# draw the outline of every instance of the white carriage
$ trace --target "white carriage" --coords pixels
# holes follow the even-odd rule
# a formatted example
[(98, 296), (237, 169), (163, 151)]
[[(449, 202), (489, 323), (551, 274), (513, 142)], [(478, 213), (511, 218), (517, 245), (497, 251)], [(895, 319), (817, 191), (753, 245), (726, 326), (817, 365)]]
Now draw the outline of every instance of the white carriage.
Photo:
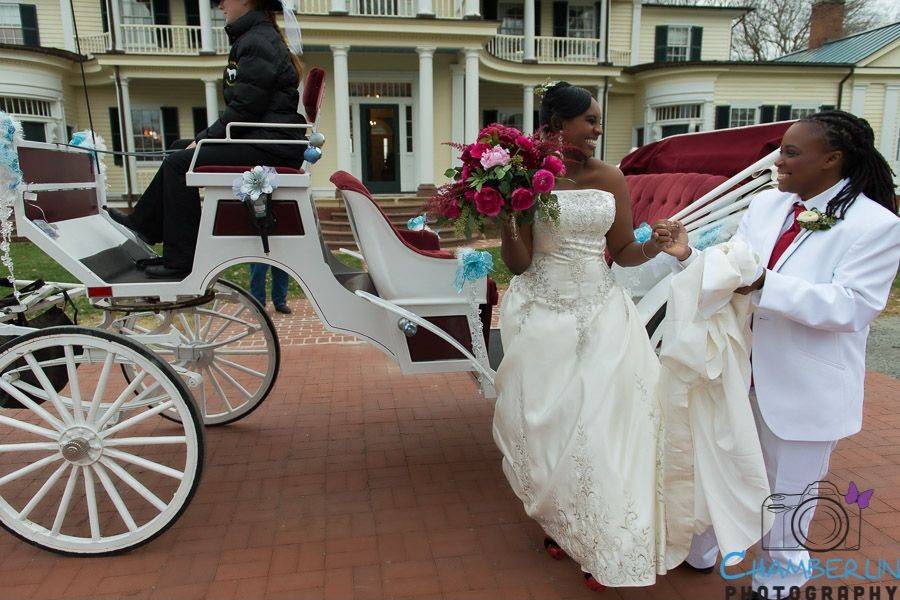
[[(278, 217), (266, 253), (241, 201), (233, 197), (234, 168), (190, 167), (186, 184), (205, 188), (197, 249), (191, 273), (180, 280), (148, 280), (138, 264), (156, 254), (104, 212), (104, 184), (89, 151), (25, 142), (18, 147), (25, 183), (15, 206), (16, 229), (77, 278), (82, 285), (47, 283), (0, 309), (0, 335), (9, 337), (0, 350), (0, 524), (23, 540), (48, 550), (75, 555), (98, 555), (122, 552), (150, 541), (174, 523), (190, 501), (202, 473), (204, 425), (221, 425), (245, 417), (262, 403), (277, 378), (280, 357), (277, 334), (265, 312), (247, 292), (218, 276), (231, 265), (259, 262), (283, 269), (298, 282), (326, 329), (368, 341), (397, 363), (403, 373), (469, 371), (477, 375), (486, 397), (493, 397), (492, 376), (502, 354), (499, 332), (489, 327), (498, 292), (490, 279), (470, 282), (468, 293), (459, 294), (453, 284), (458, 260), (426, 232), (405, 232), (394, 227), (362, 184), (348, 173), (335, 173), (330, 180), (341, 191), (365, 268), (353, 269), (338, 261), (324, 244), (310, 190), (309, 163), (300, 170), (281, 169), (269, 209)], [(683, 194), (688, 201), (703, 195), (686, 210), (689, 229), (699, 231), (745, 206), (747, 193), (769, 182), (771, 155), (702, 194)], [(105, 315), (101, 326), (92, 329), (71, 325), (37, 328), (31, 318), (78, 295), (86, 295)], [(313, 69), (303, 95), (312, 133), (321, 100), (325, 75)], [(648, 286), (639, 306), (652, 326), (660, 317), (662, 285)], [(197, 151), (212, 143), (247, 143), (229, 138), (200, 141)], [(490, 360), (477, 350), (487, 347)]]

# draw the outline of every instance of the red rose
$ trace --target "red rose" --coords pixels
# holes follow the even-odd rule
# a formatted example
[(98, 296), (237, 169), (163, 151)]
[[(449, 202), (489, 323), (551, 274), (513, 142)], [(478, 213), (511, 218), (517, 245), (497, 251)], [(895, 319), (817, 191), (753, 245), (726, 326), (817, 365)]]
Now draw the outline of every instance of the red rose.
[(461, 211), (455, 200), (449, 198), (442, 206), (441, 213), (445, 218), (452, 219), (456, 219), (461, 215)]
[(549, 155), (545, 157), (542, 165), (544, 169), (548, 170), (555, 175), (561, 175), (565, 174), (565, 165), (561, 159), (554, 155)]
[(539, 169), (534, 175), (532, 181), (532, 186), (534, 191), (539, 194), (547, 193), (551, 191), (555, 183), (555, 178), (552, 172), (545, 169)]
[(469, 154), (472, 159), (479, 160), (484, 152), (490, 149), (490, 145), (479, 143), (470, 145)]
[(525, 188), (518, 188), (512, 193), (511, 200), (511, 206), (514, 211), (524, 211), (530, 208), (534, 204), (535, 198), (534, 194), (532, 191)]
[(534, 148), (534, 144), (531, 138), (523, 135), (519, 135), (516, 139), (516, 143), (521, 149), (525, 151), (529, 151)]
[(503, 198), (496, 189), (489, 187), (483, 187), (480, 191), (475, 193), (475, 205), (478, 212), (484, 215), (493, 217), (499, 214), (504, 204)]

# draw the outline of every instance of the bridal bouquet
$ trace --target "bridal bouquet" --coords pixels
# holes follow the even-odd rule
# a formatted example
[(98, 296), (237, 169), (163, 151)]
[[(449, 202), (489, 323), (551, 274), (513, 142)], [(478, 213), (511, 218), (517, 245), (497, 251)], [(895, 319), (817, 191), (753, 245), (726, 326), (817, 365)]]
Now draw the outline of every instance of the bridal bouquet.
[(444, 174), (453, 180), (440, 188), (428, 204), (429, 212), (436, 214), (438, 224), (452, 223), (456, 234), (470, 239), (475, 230), (483, 231), (488, 219), (509, 219), (512, 224), (532, 222), (537, 212), (558, 225), (559, 207), (556, 195), (552, 193), (556, 178), (565, 174), (562, 149), (558, 141), (526, 136), (518, 129), (498, 124), (492, 124), (482, 130), (473, 144), (449, 144), (460, 151), (461, 166), (448, 169)]

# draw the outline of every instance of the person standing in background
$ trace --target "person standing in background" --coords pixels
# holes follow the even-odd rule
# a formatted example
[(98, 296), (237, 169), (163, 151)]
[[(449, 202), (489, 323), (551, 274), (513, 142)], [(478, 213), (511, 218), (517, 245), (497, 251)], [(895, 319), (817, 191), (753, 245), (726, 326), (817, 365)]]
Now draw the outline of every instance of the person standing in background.
[[(287, 303), (288, 276), (286, 272), (276, 267), (271, 267), (272, 275), (271, 298), (276, 311), (283, 314), (291, 314), (292, 310)], [(266, 303), (266, 279), (270, 266), (262, 263), (251, 263), (250, 268), (250, 292), (265, 309)]]

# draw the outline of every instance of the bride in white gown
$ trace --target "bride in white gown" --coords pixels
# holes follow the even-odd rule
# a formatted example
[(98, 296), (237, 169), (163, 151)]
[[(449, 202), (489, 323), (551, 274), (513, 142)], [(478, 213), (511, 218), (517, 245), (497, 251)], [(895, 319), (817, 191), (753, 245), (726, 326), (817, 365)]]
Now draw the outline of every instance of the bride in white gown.
[(603, 256), (607, 247), (618, 265), (637, 266), (664, 250), (655, 237), (642, 245), (634, 240), (630, 202), (622, 172), (590, 156), (601, 132), (600, 106), (587, 90), (562, 82), (544, 93), (540, 114), (547, 135), (560, 135), (572, 148), (567, 165), (569, 181), (556, 182), (561, 214), (558, 226), (537, 218), (533, 225), (520, 225), (515, 236), (508, 224), (502, 227), (502, 258), (516, 276), (504, 296), (499, 314), (505, 355), (496, 378), (498, 393), (493, 425), (494, 438), (503, 456), (503, 470), (529, 516), (538, 522), (549, 537), (544, 544), (553, 557), (561, 557), (563, 551), (581, 565), (588, 587), (600, 591), (605, 586), (647, 586), (674, 565), (665, 565), (666, 534), (663, 477), (662, 408), (655, 392), (660, 366), (629, 293), (617, 284)]

